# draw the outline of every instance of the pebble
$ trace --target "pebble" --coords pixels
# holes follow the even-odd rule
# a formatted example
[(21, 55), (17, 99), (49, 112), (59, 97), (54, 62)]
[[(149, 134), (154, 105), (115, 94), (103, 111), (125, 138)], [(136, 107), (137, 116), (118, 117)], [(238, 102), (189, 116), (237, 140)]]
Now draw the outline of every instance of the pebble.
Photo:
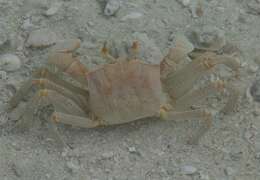
[(11, 166), (11, 169), (15, 175), (15, 176), (20, 178), (21, 177), (24, 175), (24, 163), (20, 164), (22, 163), (15, 162), (17, 163), (13, 163)]
[(61, 40), (56, 42), (56, 44), (52, 47), (52, 51), (62, 51), (64, 50), (70, 52), (80, 47), (81, 41), (80, 39), (64, 39), (66, 40)]
[(130, 153), (136, 153), (137, 151), (135, 147), (129, 147), (128, 150)]
[(130, 12), (132, 13), (128, 14), (121, 18), (121, 21), (125, 21), (131, 19), (137, 19), (143, 16), (143, 14), (139, 12)]
[(238, 146), (236, 147), (229, 152), (229, 155), (232, 161), (238, 161), (242, 159), (244, 155), (243, 152), (243, 150)]
[(256, 153), (255, 158), (260, 160), (260, 151)]
[[(6, 122), (7, 124), (8, 119), (8, 115), (6, 113), (2, 113), (0, 110), (0, 126), (5, 124)], [(2, 109), (4, 109), (4, 104), (3, 106), (1, 102), (0, 107)]]
[(45, 13), (46, 16), (51, 16), (57, 13), (60, 8), (61, 8), (62, 4), (61, 2), (54, 2), (56, 3), (52, 3), (51, 6)]
[(6, 32), (8, 32), (6, 28), (6, 25), (4, 23), (0, 22), (0, 46), (4, 45), (8, 40), (8, 33)]
[(209, 175), (207, 174), (205, 174), (201, 172), (199, 172), (199, 176), (200, 180), (210, 180), (211, 179)]
[(104, 12), (105, 15), (107, 16), (111, 16), (116, 14), (120, 8), (121, 4), (120, 0), (108, 0), (105, 7)]
[(250, 124), (250, 126), (246, 128), (245, 132), (244, 133), (244, 137), (247, 142), (251, 144), (255, 144), (257, 135), (258, 134), (258, 130), (256, 126), (252, 124)]
[(248, 13), (258, 15), (260, 15), (260, 2), (259, 2), (255, 0), (248, 2), (247, 7), (248, 5)]
[(258, 54), (254, 59), (255, 63), (259, 66), (260, 66), (260, 54)]
[(203, 14), (201, 1), (195, 0), (178, 0), (179, 3), (184, 7), (188, 8), (190, 11), (193, 18), (196, 18), (202, 16), (202, 14)]
[(259, 102), (260, 102), (260, 79), (256, 80), (255, 80), (250, 88), (249, 92), (250, 90), (250, 95), (251, 95), (254, 101)]
[(27, 40), (27, 45), (30, 47), (36, 48), (47, 47), (54, 44), (57, 40), (58, 39), (56, 33), (55, 33), (50, 30), (46, 28), (45, 29), (41, 29), (33, 31), (29, 34), (29, 36)]
[(178, 0), (179, 4), (180, 3), (185, 7), (186, 7), (190, 4), (191, 0)]
[(190, 41), (194, 46), (195, 48), (204, 50), (215, 51), (220, 50), (226, 43), (225, 35), (224, 31), (223, 31), (216, 27), (208, 25), (204, 25), (206, 26), (196, 27), (191, 29), (186, 32), (187, 36)]
[(30, 18), (26, 18), (25, 20), (24, 18), (23, 24), (21, 26), (22, 29), (26, 31), (32, 31), (33, 28), (35, 28), (35, 25), (32, 23)]
[(15, 121), (19, 120), (19, 117), (20, 119), (23, 113), (26, 109), (26, 104), (24, 103), (22, 103), (18, 105), (17, 108), (13, 109), (15, 110), (8, 114), (8, 116), (9, 118)]
[(101, 156), (103, 157), (101, 158), (108, 159), (109, 159), (113, 157), (114, 155), (114, 153), (112, 152), (104, 152)]
[(18, 51), (22, 51), (24, 47), (24, 41), (25, 41), (23, 37), (21, 35), (13, 34), (11, 35), (10, 36), (10, 47), (17, 50)]
[(231, 167), (226, 167), (224, 170), (224, 171), (227, 176), (231, 176), (235, 174), (235, 170)]
[(260, 116), (260, 108), (259, 107), (255, 107), (253, 111), (252, 112), (255, 117), (256, 117)]
[(259, 67), (254, 65), (249, 65), (247, 70), (249, 74), (250, 73), (256, 73), (258, 71)]
[(3, 71), (11, 72), (17, 70), (21, 67), (21, 62), (18, 56), (17, 56), (13, 54), (5, 54), (0, 56), (0, 69), (5, 70)]
[(69, 162), (66, 162), (66, 166), (71, 173), (75, 173), (80, 169), (79, 165), (71, 161), (67, 161)]
[(6, 80), (7, 78), (7, 73), (4, 71), (0, 71), (0, 79), (2, 80)]
[(184, 165), (186, 166), (181, 167), (181, 172), (186, 175), (191, 175), (196, 173), (197, 172), (197, 168), (189, 165)]

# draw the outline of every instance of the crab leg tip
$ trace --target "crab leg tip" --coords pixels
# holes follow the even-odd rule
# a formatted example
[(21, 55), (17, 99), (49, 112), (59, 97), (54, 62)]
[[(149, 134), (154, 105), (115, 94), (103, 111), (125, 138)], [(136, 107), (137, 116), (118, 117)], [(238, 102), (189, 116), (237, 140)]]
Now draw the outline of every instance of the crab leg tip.
[(165, 120), (167, 119), (167, 113), (165, 109), (160, 109), (159, 111), (159, 115), (160, 119)]
[(217, 90), (222, 91), (224, 90), (225, 86), (225, 85), (224, 81), (221, 80), (217, 80), (219, 81), (214, 82), (214, 86)]
[(58, 116), (58, 114), (57, 116), (54, 112), (52, 116), (51, 115), (51, 120), (56, 123), (60, 122), (60, 120)]
[(101, 52), (103, 55), (107, 55), (108, 53), (107, 42), (105, 41), (101, 50)]
[(131, 48), (135, 50), (139, 49), (139, 42), (137, 41), (135, 41), (132, 43), (132, 47)]
[(210, 112), (204, 111), (205, 123), (208, 129), (209, 128), (210, 128), (212, 124), (212, 114)]
[(167, 120), (167, 113), (168, 115), (167, 111), (168, 112), (170, 108), (169, 106), (171, 105), (165, 104), (167, 105), (162, 105), (160, 106), (159, 115), (160, 119), (165, 120)]
[(39, 90), (39, 95), (40, 97), (44, 97), (48, 96), (48, 90), (46, 89), (41, 89), (43, 90)]

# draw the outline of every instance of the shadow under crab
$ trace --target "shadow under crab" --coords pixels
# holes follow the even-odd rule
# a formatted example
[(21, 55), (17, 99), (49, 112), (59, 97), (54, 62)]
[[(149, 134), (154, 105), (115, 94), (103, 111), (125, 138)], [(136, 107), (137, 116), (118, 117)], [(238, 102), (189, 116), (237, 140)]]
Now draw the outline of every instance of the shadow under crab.
[[(196, 104), (198, 100), (205, 98), (210, 94), (222, 91), (226, 86), (223, 81), (218, 81), (212, 82), (196, 90), (192, 90), (194, 83), (218, 64), (224, 64), (237, 73), (239, 66), (238, 61), (233, 57), (225, 55), (220, 55), (210, 52), (205, 52), (198, 56), (186, 65), (180, 68), (176, 68), (180, 62), (185, 60), (191, 49), (181, 42), (177, 42), (175, 47), (170, 49), (169, 52), (158, 65), (147, 64), (137, 59), (137, 55), (139, 48), (138, 42), (134, 42), (129, 51), (129, 57), (123, 57), (116, 58), (111, 55), (105, 44), (102, 50), (102, 54), (109, 63), (90, 71), (84, 66), (74, 54), (75, 49), (79, 48), (80, 44), (80, 40), (69, 40), (58, 44), (54, 47), (49, 57), (48, 64), (57, 67), (60, 71), (69, 75), (81, 85), (79, 86), (59, 78), (57, 75), (46, 68), (41, 68), (34, 73), (33, 78), (24, 83), (14, 96), (10, 99), (8, 110), (11, 111), (17, 106), (26, 94), (34, 87), (40, 88), (35, 95), (30, 99), (18, 125), (22, 127), (29, 127), (32, 123), (35, 110), (42, 104), (52, 104), (54, 107), (54, 111), (50, 116), (48, 125), (59, 141), (63, 143), (56, 128), (56, 123), (62, 123), (85, 128), (92, 128), (103, 126), (127, 123), (133, 121), (149, 117), (157, 117), (162, 120), (176, 120), (201, 119), (204, 123), (198, 134), (190, 138), (190, 143), (195, 143), (199, 138), (211, 125), (212, 118), (210, 113), (203, 109), (191, 109), (191, 106)], [(233, 88), (229, 88), (231, 96), (225, 108), (231, 110), (237, 100), (236, 92)]]

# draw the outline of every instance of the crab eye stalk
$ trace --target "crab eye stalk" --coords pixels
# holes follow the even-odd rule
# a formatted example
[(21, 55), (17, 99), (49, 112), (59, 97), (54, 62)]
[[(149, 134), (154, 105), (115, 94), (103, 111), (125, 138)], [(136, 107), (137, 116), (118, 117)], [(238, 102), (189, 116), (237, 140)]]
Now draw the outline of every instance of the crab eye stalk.
[(101, 50), (101, 53), (104, 58), (110, 63), (115, 63), (116, 61), (116, 59), (110, 54), (108, 49), (107, 46), (107, 41), (105, 41)]
[(138, 41), (134, 41), (132, 44), (131, 48), (130, 49), (130, 59), (137, 59), (139, 52), (140, 46)]
[(101, 50), (101, 53), (104, 55), (108, 54), (107, 42), (106, 40), (103, 44), (103, 46)]

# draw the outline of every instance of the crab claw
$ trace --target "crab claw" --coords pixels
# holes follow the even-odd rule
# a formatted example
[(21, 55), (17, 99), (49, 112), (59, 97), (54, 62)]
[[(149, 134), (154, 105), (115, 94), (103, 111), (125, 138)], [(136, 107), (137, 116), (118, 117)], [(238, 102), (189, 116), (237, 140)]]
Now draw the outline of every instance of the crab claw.
[(71, 40), (66, 40), (58, 42), (53, 48), (49, 56), (48, 60), (48, 64), (50, 65), (54, 65), (60, 69), (61, 71), (69, 74), (75, 79), (83, 84), (85, 83), (85, 75), (86, 75), (88, 71), (86, 67), (80, 62), (78, 57), (74, 57), (73, 53), (76, 49), (80, 47), (80, 41), (81, 40), (77, 39), (72, 40), (70, 39)]

